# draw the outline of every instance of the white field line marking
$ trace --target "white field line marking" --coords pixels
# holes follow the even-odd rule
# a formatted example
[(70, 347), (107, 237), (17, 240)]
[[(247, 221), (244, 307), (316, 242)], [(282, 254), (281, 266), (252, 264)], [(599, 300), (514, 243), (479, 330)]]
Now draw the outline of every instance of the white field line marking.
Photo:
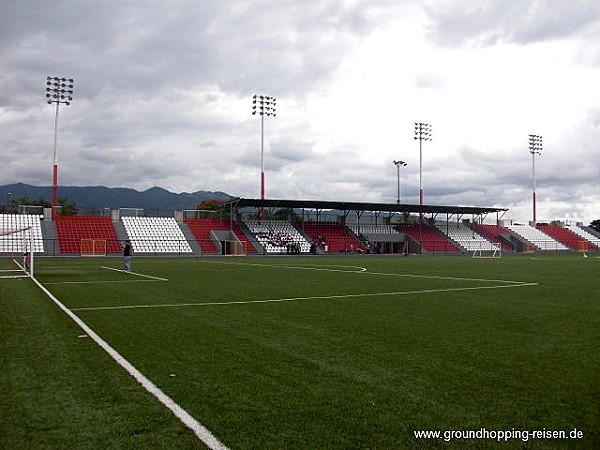
[(151, 279), (161, 281), (168, 281), (168, 279), (160, 277), (143, 274), (135, 272), (130, 272), (120, 269), (104, 266), (100, 266), (101, 268), (114, 271), (133, 275), (137, 276)]
[(248, 263), (238, 262), (210, 261), (201, 260), (201, 262), (208, 264), (217, 264), (234, 265), (256, 267), (269, 267), (291, 269), (307, 270), (320, 271), (335, 272), (354, 273), (358, 273), (367, 272), (367, 268), (359, 266), (337, 265), (329, 265), (329, 267), (336, 267), (358, 269), (356, 270), (350, 270), (334, 269), (322, 267), (308, 266), (292, 266), (277, 264)]
[(72, 311), (88, 311), (156, 308), (196, 307), (209, 306), (243, 305), (250, 304), (281, 303), (286, 302), (308, 300), (320, 300), (341, 299), (367, 297), (375, 297), (409, 295), (431, 293), (454, 292), (476, 290), (510, 288), (514, 287), (535, 286), (539, 283), (521, 283), (510, 285), (506, 284), (491, 286), (485, 286), (454, 288), (448, 288), (406, 291), (372, 293), (350, 294), (344, 294), (325, 296), (293, 297), (291, 298), (271, 299), (243, 301), (221, 302), (189, 303), (167, 304), (124, 305), (118, 306), (90, 307), (73, 308)]
[(44, 285), (50, 285), (73, 284), (103, 284), (126, 283), (139, 283), (158, 282), (163, 280), (141, 279), (143, 280), (114, 280), (92, 281), (70, 281), (48, 282)]
[[(11, 260), (21, 269), (12, 269), (0, 270), (0, 273), (9, 273), (8, 275), (4, 275), (0, 276), (0, 278), (9, 279), (16, 279), (25, 278), (29, 277), (29, 274), (19, 262), (15, 259)], [(14, 275), (11, 273), (15, 273)]]
[(224, 264), (263, 267), (270, 267), (290, 269), (295, 269), (321, 271), (352, 273), (358, 273), (368, 275), (376, 275), (401, 277), (418, 278), (463, 281), (474, 281), (493, 282), (517, 284), (530, 284), (528, 282), (513, 280), (488, 279), (478, 278), (457, 277), (428, 275), (405, 274), (399, 273), (392, 273), (370, 272), (366, 268), (358, 266), (337, 266), (333, 265), (330, 267), (348, 267), (360, 269), (361, 270), (352, 270), (330, 269), (317, 267), (299, 266), (293, 266), (274, 264), (261, 264), (236, 262), (214, 261), (201, 261), (208, 264)]
[(113, 359), (125, 370), (141, 384), (147, 391), (155, 397), (177, 417), (182, 423), (193, 431), (200, 441), (212, 450), (227, 450), (227, 447), (222, 443), (206, 428), (201, 424), (192, 416), (159, 388), (90, 328), (86, 323), (64, 305), (43, 285), (36, 278), (32, 278), (36, 285), (66, 314), (88, 335)]
[(389, 276), (393, 276), (414, 278), (435, 279), (443, 280), (464, 281), (494, 282), (512, 284), (517, 285), (538, 284), (528, 282), (513, 280), (490, 279), (478, 278), (456, 277), (445, 276), (429, 275), (402, 274), (386, 273), (370, 272), (366, 272), (366, 274), (374, 275)]

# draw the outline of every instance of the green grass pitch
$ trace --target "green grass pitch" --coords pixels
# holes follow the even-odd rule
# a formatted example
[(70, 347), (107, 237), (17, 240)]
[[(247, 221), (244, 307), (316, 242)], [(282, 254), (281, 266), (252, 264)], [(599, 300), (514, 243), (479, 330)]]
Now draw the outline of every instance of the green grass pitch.
[[(446, 448), (600, 448), (600, 258), (577, 255), (519, 256), (491, 260), (462, 257), (275, 257), (158, 259), (134, 258), (133, 274), (122, 273), (120, 259), (37, 258), (36, 277), (54, 296), (230, 449), (369, 449)], [(29, 280), (0, 280), (1, 415), (0, 420), (0, 449), (204, 448), (195, 435), (122, 369)], [(530, 439), (526, 441), (415, 439), (414, 430), (581, 430), (583, 440)]]

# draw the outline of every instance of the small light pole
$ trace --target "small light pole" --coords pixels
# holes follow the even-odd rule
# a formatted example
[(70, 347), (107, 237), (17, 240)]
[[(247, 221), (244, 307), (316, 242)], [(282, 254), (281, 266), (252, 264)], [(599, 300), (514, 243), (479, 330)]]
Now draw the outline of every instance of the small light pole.
[(529, 137), (529, 151), (532, 156), (532, 198), (533, 212), (532, 210), (533, 219), (534, 225), (536, 221), (536, 188), (535, 165), (535, 155), (541, 155), (543, 147), (542, 142), (542, 136), (530, 134)]
[(403, 161), (399, 160), (394, 160), (393, 163), (396, 166), (397, 170), (397, 202), (398, 206), (401, 202), (400, 185), (400, 168), (403, 167), (407, 166), (407, 163)]
[(419, 141), (419, 150), (420, 154), (419, 159), (419, 192), (420, 206), (423, 206), (424, 200), (424, 195), (422, 177), (422, 141), (432, 141), (432, 125), (425, 123), (415, 123), (415, 132), (414, 139)]
[(48, 76), (46, 82), (46, 99), (48, 104), (56, 103), (54, 138), (53, 161), (52, 208), (52, 220), (56, 218), (58, 188), (58, 150), (57, 146), (58, 140), (58, 127), (59, 105), (62, 103), (68, 106), (72, 101), (73, 97), (73, 86), (74, 80), (71, 78), (52, 77)]
[[(260, 194), (261, 201), (265, 199), (265, 185), (264, 162), (264, 116), (276, 118), (276, 98), (271, 96), (261, 95), (254, 95), (252, 103), (252, 115), (259, 115), (261, 118), (261, 148), (260, 161), (261, 171)], [(263, 209), (261, 207), (260, 216), (262, 217), (263, 213)]]

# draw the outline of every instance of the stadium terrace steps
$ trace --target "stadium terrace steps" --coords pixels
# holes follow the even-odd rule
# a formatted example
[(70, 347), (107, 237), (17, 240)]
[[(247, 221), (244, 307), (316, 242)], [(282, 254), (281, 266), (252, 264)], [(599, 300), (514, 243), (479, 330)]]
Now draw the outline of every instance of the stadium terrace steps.
[(591, 249), (600, 249), (600, 237), (597, 236), (580, 227), (576, 226), (566, 226), (566, 230), (567, 229), (580, 238), (582, 238), (588, 242), (592, 245)]
[(311, 245), (305, 238), (290, 222), (283, 220), (254, 220), (246, 219), (245, 224), (248, 228), (256, 237), (258, 241), (263, 247), (267, 254), (309, 253)]
[(448, 239), (446, 235), (440, 232), (437, 228), (427, 225), (410, 224), (408, 225), (399, 225), (398, 230), (405, 233), (414, 241), (418, 243), (425, 252), (432, 253), (460, 253), (461, 249)]
[(569, 248), (542, 231), (536, 228), (526, 225), (511, 224), (506, 226), (508, 229), (521, 239), (535, 246), (538, 250), (547, 251), (562, 251), (569, 250)]
[(398, 231), (390, 225), (353, 225), (349, 228), (357, 235), (361, 234), (386, 235), (398, 235)]
[(350, 225), (349, 227), (355, 235), (359, 237), (363, 241), (367, 240), (373, 243), (385, 243), (389, 242), (394, 243), (401, 243), (405, 241), (404, 236), (398, 232), (395, 228), (390, 225), (364, 225)]
[(537, 228), (561, 243), (574, 250), (589, 250), (596, 249), (597, 247), (568, 229), (559, 226), (549, 225), (538, 225)]
[(211, 230), (214, 229), (220, 230), (225, 228), (225, 224), (218, 219), (207, 218), (209, 219), (188, 219), (184, 220), (190, 230), (192, 231), (204, 254), (215, 254), (219, 252), (211, 239), (210, 234)]
[[(31, 214), (0, 214), (0, 231), (8, 231), (31, 227), (33, 234), (33, 249), (35, 253), (43, 253), (44, 249), (41, 225), (41, 221), (44, 216)], [(23, 236), (17, 236), (18, 242), (13, 237), (0, 238), (0, 252), (11, 252), (15, 245), (19, 248), (19, 252), (24, 250), (24, 245), (22, 242)]]
[(436, 228), (442, 233), (465, 250), (469, 252), (480, 250), (493, 250), (493, 244), (483, 236), (477, 233), (474, 229), (458, 224), (454, 223), (448, 226), (437, 223)]
[(167, 254), (193, 254), (192, 250), (180, 227), (173, 217), (143, 217), (123, 216), (121, 220), (130, 239), (135, 253), (149, 253), (154, 254), (158, 253)]
[(474, 224), (473, 226), (475, 231), (490, 241), (501, 244), (503, 251), (514, 251), (514, 247), (507, 242), (510, 241), (510, 232), (507, 228), (500, 226), (496, 225), (480, 224)]
[(253, 254), (257, 253), (254, 246), (246, 240), (244, 233), (236, 222), (231, 223), (229, 220), (222, 220), (215, 218), (190, 218), (183, 221), (192, 232), (196, 239), (202, 250), (203, 254), (218, 254), (219, 250), (214, 243), (211, 236), (211, 231), (233, 231), (239, 241), (245, 243), (245, 249), (246, 253)]
[(307, 221), (302, 224), (303, 230), (313, 241), (317, 245), (323, 249), (327, 246), (327, 253), (351, 253), (355, 251), (362, 252), (366, 252), (367, 248), (353, 233), (353, 232), (344, 226), (338, 223), (328, 223)]
[(181, 223), (177, 222), (191, 248), (194, 255), (202, 255), (202, 251), (201, 247), (196, 239), (194, 234), (186, 223)]
[(55, 221), (60, 254), (80, 254), (82, 249), (81, 246), (81, 241), (86, 239), (106, 241), (106, 253), (121, 253), (121, 248), (116, 233), (113, 227), (112, 220), (107, 217), (83, 216), (58, 216)]

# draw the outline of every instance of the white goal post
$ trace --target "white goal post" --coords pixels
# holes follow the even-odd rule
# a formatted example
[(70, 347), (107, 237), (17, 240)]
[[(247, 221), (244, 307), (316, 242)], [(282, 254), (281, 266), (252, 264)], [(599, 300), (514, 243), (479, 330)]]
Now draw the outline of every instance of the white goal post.
[(502, 256), (501, 244), (492, 242), (483, 242), (483, 241), (479, 243), (479, 247), (473, 251), (472, 258), (501, 258)]
[(33, 233), (32, 227), (26, 227), (17, 229), (0, 229), (0, 278), (11, 278), (34, 277), (34, 259), (35, 257)]

